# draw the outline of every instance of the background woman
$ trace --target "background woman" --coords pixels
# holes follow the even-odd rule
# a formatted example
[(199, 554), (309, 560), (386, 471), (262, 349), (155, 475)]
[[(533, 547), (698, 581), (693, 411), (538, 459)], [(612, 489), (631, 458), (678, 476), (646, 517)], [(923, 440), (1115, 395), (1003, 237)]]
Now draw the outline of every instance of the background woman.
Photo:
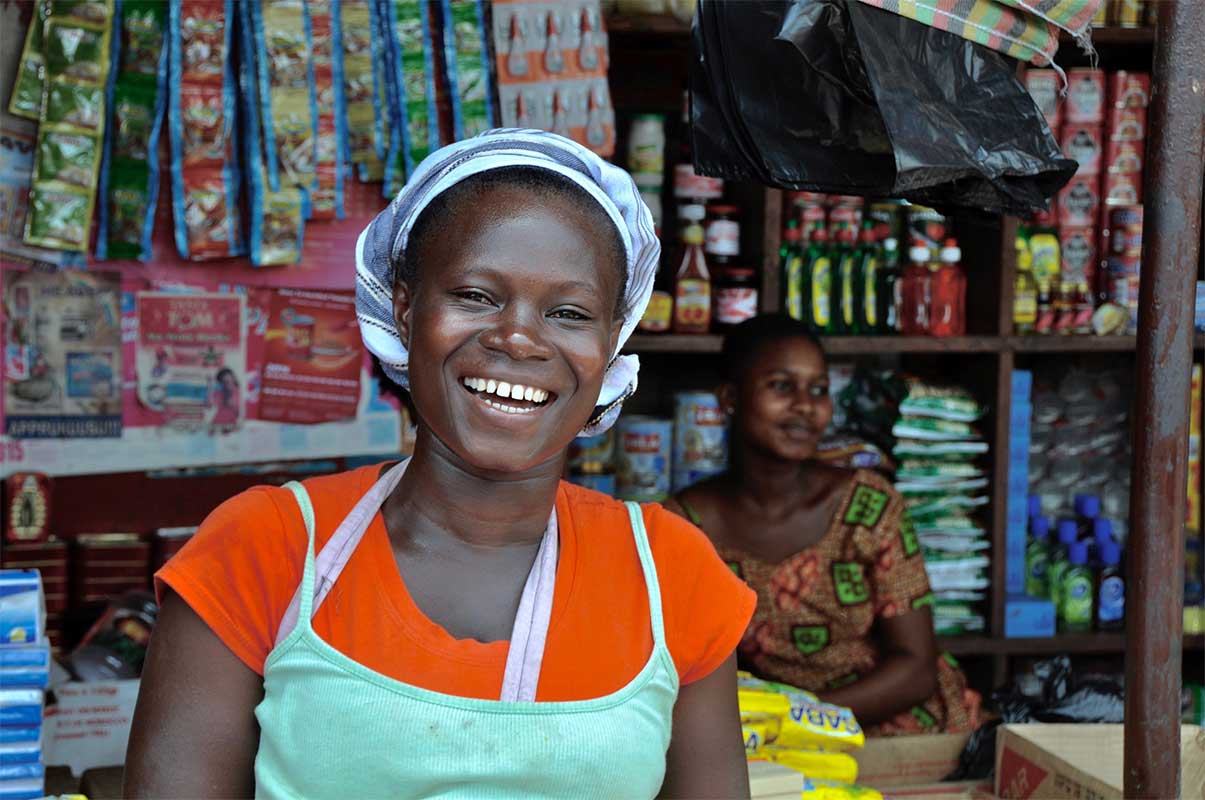
[(125, 773), (129, 796), (554, 797), (749, 796), (735, 692), (735, 648), (756, 600), (726, 569), (702, 533), (659, 507), (631, 507), (560, 481), (569, 442), (581, 431), (603, 431), (635, 388), (638, 361), (618, 354), (648, 301), (659, 251), (651, 219), (630, 176), (567, 139), (534, 131), (496, 131), (443, 148), (424, 161), (392, 204), (363, 232), (357, 246), (357, 307), (363, 338), (393, 380), (408, 388), (421, 423), (413, 458), (281, 488), (254, 488), (217, 508), (194, 539), (156, 577), (162, 608), (145, 669)]
[(758, 675), (811, 690), (827, 701), (850, 707), (871, 735), (969, 730), (977, 726), (978, 698), (948, 657), (938, 657), (931, 610), (932, 597), (920, 550), (900, 497), (885, 478), (867, 470), (849, 471), (816, 460), (817, 445), (833, 414), (826, 359), (820, 345), (801, 322), (775, 314), (748, 320), (726, 337), (723, 354), (725, 379), (718, 391), (721, 407), (731, 416), (729, 471), (685, 490), (667, 505), (707, 531), (723, 558), (758, 594), (757, 610), (738, 650), (743, 665)]

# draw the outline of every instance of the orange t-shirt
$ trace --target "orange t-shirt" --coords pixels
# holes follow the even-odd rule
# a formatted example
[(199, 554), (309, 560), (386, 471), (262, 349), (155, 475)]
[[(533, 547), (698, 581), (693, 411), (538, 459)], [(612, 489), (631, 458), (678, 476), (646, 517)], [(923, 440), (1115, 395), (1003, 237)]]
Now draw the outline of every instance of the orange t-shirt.
[[(571, 701), (598, 697), (618, 691), (644, 668), (653, 647), (646, 585), (625, 506), (610, 497), (562, 482), (556, 497), (560, 545), (552, 612), (537, 696), (537, 701)], [(242, 662), (261, 675), (282, 617), (301, 580), (307, 541), (303, 520), (292, 493), (283, 488), (256, 487), (228, 500), (208, 517), (192, 540), (156, 574), (156, 589), (161, 598), (166, 586), (178, 593)], [(500, 694), (509, 643), (457, 640), (422, 613), (410, 596), (398, 570), (382, 516), (378, 513), (312, 622), (316, 634), (342, 653), (378, 673), (425, 689), (466, 697), (496, 699)], [(695, 526), (655, 505), (645, 505), (643, 513), (660, 584), (668, 647), (684, 685), (707, 676), (735, 650), (756, 605), (756, 595), (719, 559), (708, 539)], [(316, 547), (319, 551), (357, 501), (371, 488), (381, 469), (378, 465), (304, 481), (316, 513)]]

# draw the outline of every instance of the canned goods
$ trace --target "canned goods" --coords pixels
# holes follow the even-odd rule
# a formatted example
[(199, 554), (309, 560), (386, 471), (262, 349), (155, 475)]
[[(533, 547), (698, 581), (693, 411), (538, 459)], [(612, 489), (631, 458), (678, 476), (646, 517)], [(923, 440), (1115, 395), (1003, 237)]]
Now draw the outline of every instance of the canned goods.
[(673, 425), (672, 421), (649, 416), (632, 415), (622, 417), (618, 420), (616, 490), (619, 499), (641, 502), (659, 502), (669, 497), (671, 486), (671, 466)]
[(691, 163), (680, 163), (675, 166), (674, 177), (674, 197), (679, 200), (708, 200), (722, 198), (724, 185), (724, 179), (701, 176), (696, 173)]
[(601, 474), (570, 474), (569, 481), (573, 484), (614, 497), (616, 493), (616, 476), (612, 473), (605, 473)]
[(1055, 70), (1051, 69), (1028, 69), (1025, 74), (1026, 88), (1032, 99), (1043, 115), (1052, 131), (1058, 131), (1061, 118), (1059, 97), (1060, 89), (1060, 80)]
[(684, 392), (675, 396), (674, 442), (673, 447), (673, 491), (677, 492), (707, 477), (724, 471), (727, 466), (727, 422), (714, 392)]
[(1140, 258), (1142, 251), (1142, 235), (1144, 211), (1141, 205), (1119, 206), (1111, 209), (1109, 213), (1109, 226), (1111, 239), (1110, 254), (1122, 256), (1128, 258)]
[(1149, 73), (1120, 70), (1108, 74), (1108, 90), (1109, 106), (1116, 108), (1147, 108), (1149, 104), (1151, 86)]
[(1114, 0), (1113, 19), (1114, 24), (1121, 27), (1130, 28), (1140, 27), (1145, 23), (1146, 11), (1144, 0)]
[(1125, 173), (1111, 172), (1105, 175), (1103, 200), (1109, 206), (1133, 206), (1143, 203), (1143, 194), (1142, 175), (1138, 173)]
[(1122, 256), (1113, 256), (1108, 260), (1107, 279), (1107, 287), (1110, 301), (1115, 304), (1129, 311), (1129, 330), (1137, 329), (1138, 299), (1141, 263), (1140, 258), (1133, 258)]
[(867, 214), (867, 219), (872, 222), (875, 240), (880, 242), (888, 238), (899, 238), (900, 221), (903, 204), (898, 201), (878, 201), (870, 205)]
[(1092, 68), (1074, 68), (1068, 71), (1068, 88), (1066, 106), (1066, 122), (1083, 123), (1101, 122), (1104, 118), (1105, 94), (1105, 78), (1103, 70)]
[(716, 322), (722, 327), (731, 327), (756, 316), (758, 312), (758, 291), (755, 281), (755, 270), (748, 268), (731, 268), (721, 273), (716, 292)]
[(799, 229), (805, 238), (809, 237), (812, 231), (825, 228), (827, 221), (827, 212), (823, 195), (807, 192), (793, 192), (792, 197), (792, 214), (799, 224)]
[(1117, 142), (1144, 142), (1147, 125), (1147, 109), (1138, 107), (1109, 108), (1106, 127), (1109, 140)]
[(1096, 259), (1096, 243), (1095, 230), (1091, 227), (1061, 227), (1059, 233), (1060, 238), (1061, 278), (1066, 283), (1085, 283), (1094, 286), (1097, 274)]
[(1109, 140), (1106, 145), (1105, 154), (1105, 160), (1102, 166), (1102, 172), (1129, 173), (1141, 173), (1143, 169), (1144, 146), (1142, 142)]
[(1103, 127), (1100, 123), (1084, 123), (1064, 125), (1061, 136), (1061, 144), (1064, 154), (1078, 163), (1077, 175), (1098, 175), (1101, 169)]
[(612, 471), (615, 465), (615, 434), (613, 429), (595, 436), (574, 438), (569, 447), (568, 464), (571, 473), (580, 473), (595, 474)]
[(710, 218), (706, 226), (705, 241), (705, 252), (710, 255), (734, 258), (740, 255), (740, 226), (738, 218), (739, 208), (729, 205), (715, 205), (707, 209)]
[(1076, 175), (1058, 194), (1059, 212), (1059, 222), (1061, 226), (1092, 226), (1096, 221), (1100, 200), (1098, 188), (1098, 178), (1094, 176), (1084, 176)]

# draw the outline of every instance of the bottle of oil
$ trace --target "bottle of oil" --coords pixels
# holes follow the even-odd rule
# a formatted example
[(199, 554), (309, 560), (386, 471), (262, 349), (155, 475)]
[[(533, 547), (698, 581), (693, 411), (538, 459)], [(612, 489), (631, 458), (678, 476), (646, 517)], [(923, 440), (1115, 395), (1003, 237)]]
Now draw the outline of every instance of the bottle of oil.
[(858, 268), (859, 253), (856, 247), (856, 232), (851, 229), (843, 229), (839, 232), (833, 260), (836, 267), (833, 285), (833, 299), (834, 321), (831, 332), (840, 335), (855, 335), (861, 332), (858, 324), (857, 299), (860, 295)]
[(784, 239), (780, 252), (780, 262), (782, 266), (786, 300), (785, 307), (790, 317), (799, 320), (805, 320), (804, 299), (805, 292), (804, 281), (804, 253), (802, 245), (802, 235), (796, 220), (790, 220), (784, 233)]
[(889, 237), (883, 241), (882, 265), (878, 272), (876, 295), (878, 328), (880, 333), (897, 333), (899, 326), (899, 306), (900, 254), (897, 238)]
[(833, 275), (833, 255), (828, 245), (828, 233), (824, 228), (814, 230), (805, 258), (804, 271), (804, 286), (805, 320), (815, 334), (830, 333), (833, 323), (832, 293)]
[(1016, 244), (1016, 258), (1017, 262), (1014, 289), (1013, 315), (1014, 333), (1025, 336), (1034, 332), (1038, 311), (1038, 290), (1032, 267), (1032, 257), (1027, 239), (1018, 233)]

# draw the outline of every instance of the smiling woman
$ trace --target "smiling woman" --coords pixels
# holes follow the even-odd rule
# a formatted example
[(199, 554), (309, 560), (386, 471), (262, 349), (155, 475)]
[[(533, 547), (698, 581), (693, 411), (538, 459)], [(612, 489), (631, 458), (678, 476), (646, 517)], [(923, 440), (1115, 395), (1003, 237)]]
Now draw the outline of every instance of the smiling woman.
[(626, 505), (561, 481), (568, 443), (581, 431), (605, 431), (636, 386), (638, 360), (618, 354), (648, 301), (659, 253), (651, 217), (629, 175), (568, 140), (538, 131), (490, 132), (433, 153), (357, 244), (357, 307), (363, 338), (393, 381), (409, 389), (420, 423), (413, 458), (279, 488), (252, 489), (217, 508), (194, 539), (155, 578), (163, 606), (145, 669), (126, 770), (128, 796), (412, 797), (739, 797), (749, 795), (735, 694), (735, 649), (756, 599), (720, 561), (701, 531), (659, 507)]

